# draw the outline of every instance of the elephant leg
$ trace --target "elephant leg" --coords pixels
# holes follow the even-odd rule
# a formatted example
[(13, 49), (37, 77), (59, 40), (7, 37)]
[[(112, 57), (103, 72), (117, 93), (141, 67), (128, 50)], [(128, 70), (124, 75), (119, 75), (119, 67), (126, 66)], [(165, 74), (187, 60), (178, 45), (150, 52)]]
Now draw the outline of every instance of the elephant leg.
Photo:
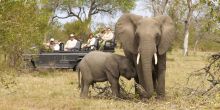
[(140, 83), (139, 82), (138, 76), (134, 78), (135, 82), (134, 81), (135, 93), (136, 95), (140, 95), (140, 91), (139, 93), (138, 88), (137, 86), (139, 85), (136, 85)]
[[(135, 68), (137, 73), (137, 77), (135, 79), (135, 83), (136, 81), (135, 86), (135, 94), (138, 94), (141, 98), (146, 97), (147, 97), (147, 92), (145, 91), (143, 86), (144, 82), (143, 76), (142, 65), (141, 63), (137, 64), (136, 62), (137, 58), (137, 55), (134, 55), (133, 58), (134, 62), (135, 61), (134, 65), (135, 63)], [(141, 84), (142, 88), (139, 88), (137, 85), (138, 83), (140, 87)]]
[(120, 97), (120, 91), (119, 93), (120, 89), (119, 82), (115, 80), (110, 82), (111, 83), (111, 87), (113, 95), (113, 96), (118, 97)]
[(82, 84), (80, 97), (85, 98), (89, 97), (88, 96), (89, 88), (90, 83), (87, 81), (86, 81), (82, 76), (81, 81)]
[(158, 84), (157, 82), (158, 78), (157, 80), (158, 76), (158, 72), (157, 69), (158, 71), (158, 66), (156, 65), (154, 65), (154, 61), (153, 60), (152, 67), (153, 67), (152, 70), (152, 76), (154, 89), (156, 92), (157, 84)]
[(116, 78), (111, 75), (112, 74), (107, 73), (107, 77), (110, 84), (111, 84), (111, 88), (113, 96), (120, 97), (120, 91), (119, 93), (120, 89), (119, 82), (118, 83), (119, 78)]
[(165, 95), (165, 78), (166, 64), (166, 53), (162, 55), (159, 55), (158, 62), (159, 60), (158, 65), (158, 67), (157, 72), (158, 70), (157, 75), (157, 84), (158, 82), (156, 90), (158, 97), (164, 97)]
[[(134, 83), (135, 87), (135, 94), (141, 95), (142, 94), (138, 91), (137, 84), (141, 83), (139, 81), (139, 76), (140, 70), (139, 72), (140, 68), (139, 70), (138, 66), (136, 62), (134, 62), (134, 64), (137, 75), (134, 79), (135, 81), (135, 85)], [(134, 55), (133, 57), (133, 61), (137, 61), (135, 60), (138, 58)]]
[(140, 96), (140, 92), (138, 91), (137, 84), (139, 84), (139, 79), (138, 74), (139, 76), (139, 70), (141, 69), (138, 69), (138, 66), (136, 62), (135, 62), (137, 58), (137, 55), (131, 54), (133, 53), (128, 52), (124, 49), (125, 56), (126, 56), (135, 68), (137, 75), (134, 79), (136, 81), (134, 82), (135, 88), (135, 94), (139, 94)]
[(81, 97), (83, 92), (84, 86), (84, 82), (82, 76), (81, 78), (81, 90), (80, 97)]
[(88, 97), (89, 88), (89, 84), (84, 84), (82, 94), (81, 92), (81, 97), (86, 98)]

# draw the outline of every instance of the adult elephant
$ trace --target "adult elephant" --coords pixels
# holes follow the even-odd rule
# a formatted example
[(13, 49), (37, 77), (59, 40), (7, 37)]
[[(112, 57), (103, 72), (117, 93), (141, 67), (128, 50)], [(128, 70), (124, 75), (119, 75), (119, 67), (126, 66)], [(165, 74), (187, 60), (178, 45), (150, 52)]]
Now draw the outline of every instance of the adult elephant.
[[(136, 68), (138, 75), (137, 79), (136, 77), (136, 82), (138, 82), (144, 88), (146, 92), (144, 94), (140, 94), (142, 99), (143, 98), (151, 98), (154, 91), (155, 89), (158, 97), (164, 97), (165, 95), (165, 81), (166, 59), (166, 53), (171, 45), (171, 42), (174, 40), (175, 36), (175, 29), (174, 24), (172, 20), (169, 16), (160, 16), (149, 18), (133, 14), (123, 14), (119, 19), (116, 24), (115, 29), (115, 35), (116, 37), (122, 44), (123, 49), (125, 54), (133, 64)], [(157, 63), (156, 65), (153, 63)], [(154, 56), (155, 60), (153, 58)]]

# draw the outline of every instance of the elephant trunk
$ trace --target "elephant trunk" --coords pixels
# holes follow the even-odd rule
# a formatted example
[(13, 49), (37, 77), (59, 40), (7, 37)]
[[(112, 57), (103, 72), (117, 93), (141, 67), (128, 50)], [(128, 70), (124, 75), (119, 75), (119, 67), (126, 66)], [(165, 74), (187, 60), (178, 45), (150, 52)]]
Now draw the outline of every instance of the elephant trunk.
[(142, 49), (140, 53), (141, 53), (141, 58), (142, 72), (139, 79), (141, 84), (144, 88), (146, 92), (146, 95), (145, 93), (144, 97), (149, 98), (152, 96), (154, 89), (153, 83), (152, 72), (152, 60), (154, 56), (155, 58), (155, 54), (153, 54), (157, 51), (153, 49), (155, 48), (152, 48), (152, 45), (155, 45), (153, 44), (146, 43), (149, 45), (145, 45), (143, 49)]

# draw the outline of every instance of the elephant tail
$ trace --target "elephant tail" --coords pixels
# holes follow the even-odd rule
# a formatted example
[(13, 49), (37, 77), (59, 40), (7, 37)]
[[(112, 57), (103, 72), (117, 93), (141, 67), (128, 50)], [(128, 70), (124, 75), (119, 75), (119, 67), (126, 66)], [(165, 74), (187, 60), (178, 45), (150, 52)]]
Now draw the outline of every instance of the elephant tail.
[(80, 72), (80, 68), (77, 68), (78, 76), (78, 88), (81, 88), (80, 76), (81, 70)]

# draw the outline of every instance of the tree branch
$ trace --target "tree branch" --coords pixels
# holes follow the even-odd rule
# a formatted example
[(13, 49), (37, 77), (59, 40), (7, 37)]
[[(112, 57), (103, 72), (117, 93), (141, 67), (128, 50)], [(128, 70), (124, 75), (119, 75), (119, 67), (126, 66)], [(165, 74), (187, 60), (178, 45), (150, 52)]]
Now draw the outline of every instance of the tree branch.
[(86, 14), (84, 6), (82, 9), (83, 9), (83, 13), (85, 18), (86, 18)]
[(168, 2), (168, 0), (161, 0), (163, 1), (155, 0), (150, 1), (152, 2), (152, 7), (154, 12), (154, 16), (163, 15), (165, 11), (166, 6)]
[(165, 11), (166, 6), (168, 2), (168, 0), (163, 0), (162, 8), (161, 13), (163, 14)]
[(80, 9), (78, 13), (77, 14), (73, 12), (71, 7), (69, 4), (66, 10), (67, 14), (67, 16), (63, 17), (57, 15), (53, 16), (52, 20), (53, 19), (57, 18), (61, 19), (65, 19), (71, 17), (76, 17), (79, 21), (83, 21), (82, 20), (80, 16), (81, 11), (81, 7), (77, 7)]
[[(81, 17), (80, 16), (81, 10), (77, 13), (79, 14), (75, 14), (72, 10), (71, 6), (69, 5), (68, 4), (69, 14), (68, 12), (69, 17), (73, 16), (77, 18), (78, 20), (82, 21)], [(79, 6), (78, 8), (80, 8)]]
[(92, 13), (94, 10), (95, 9), (97, 8), (95, 4), (97, 2), (95, 0), (91, 0), (90, 9), (88, 15), (88, 19), (91, 19)]
[(112, 10), (110, 9), (104, 10), (106, 9), (97, 9), (99, 8), (95, 9), (95, 10), (93, 13), (92, 11), (92, 15), (96, 14), (100, 12), (112, 13)]

